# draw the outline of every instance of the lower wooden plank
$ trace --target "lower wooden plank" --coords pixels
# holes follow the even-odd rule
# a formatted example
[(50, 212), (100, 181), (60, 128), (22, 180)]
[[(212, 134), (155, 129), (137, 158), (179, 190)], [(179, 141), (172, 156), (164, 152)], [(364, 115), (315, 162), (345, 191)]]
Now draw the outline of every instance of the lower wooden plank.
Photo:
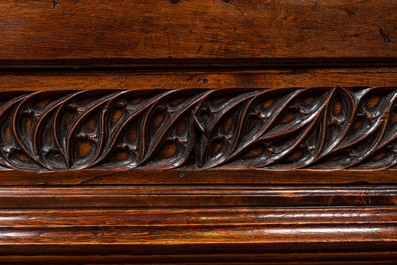
[(393, 207), (363, 208), (340, 208), (265, 209), (194, 209), (130, 210), (9, 210), (0, 212), (0, 263), (27, 263), (35, 261), (43, 263), (72, 262), (79, 264), (147, 263), (168, 262), (189, 263), (214, 262), (273, 262), (277, 263), (298, 262), (316, 262), (320, 259), (324, 262), (360, 262), (373, 261), (388, 262), (397, 260), (397, 209)]
[(40, 255), (24, 256), (20, 255), (10, 256), (0, 256), (0, 264), (6, 264), (10, 263), (23, 264), (51, 263), (58, 264), (146, 264), (205, 264), (234, 264), (262, 264), (264, 261), (267, 264), (338, 264), (344, 263), (355, 264), (394, 264), (397, 259), (397, 252), (362, 252), (348, 253), (338, 252), (332, 253), (321, 252), (317, 253), (284, 253), (278, 257), (273, 254), (233, 254), (231, 253), (227, 255), (223, 254), (187, 255), (152, 255), (148, 256), (140, 255), (110, 255), (106, 256), (102, 255), (74, 256)]

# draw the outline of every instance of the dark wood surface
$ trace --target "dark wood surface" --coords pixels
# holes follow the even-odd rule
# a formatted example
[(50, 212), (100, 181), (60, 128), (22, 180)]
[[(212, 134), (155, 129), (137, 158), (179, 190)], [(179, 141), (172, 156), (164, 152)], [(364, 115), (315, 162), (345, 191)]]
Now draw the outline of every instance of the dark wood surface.
[(185, 262), (199, 263), (204, 262), (317, 262), (340, 261), (364, 262), (375, 261), (392, 262), (396, 257), (395, 246), (397, 242), (395, 220), (395, 208), (382, 207), (372, 208), (363, 208), (356, 209), (347, 208), (325, 209), (234, 209), (222, 208), (210, 210), (179, 209), (173, 210), (167, 209), (145, 211), (139, 210), (60, 210), (8, 211), (1, 214), (0, 231), (1, 231), (0, 262), (51, 262), (67, 263), (74, 260), (86, 264), (118, 263)]
[(0, 1), (0, 264), (397, 264), (397, 1), (325, 0), (302, 1), (232, 0), (128, 0), (124, 1), (28, 0), (26, 1)]
[[(114, 70), (100, 71), (12, 71), (0, 73), (0, 88), (3, 101), (0, 113), (2, 130), (0, 208), (6, 209), (0, 213), (0, 263), (27, 264), (154, 264), (158, 263), (219, 264), (292, 264), (296, 263), (311, 264), (394, 264), (397, 258), (396, 199), (397, 194), (394, 149), (383, 149), (382, 141), (393, 145), (395, 136), (395, 99), (397, 75), (395, 68), (341, 68), (311, 69), (143, 71)], [(230, 101), (247, 100), (247, 94), (259, 100), (263, 94), (269, 99), (307, 92), (307, 97), (296, 97), (295, 105), (281, 104), (280, 112), (294, 110), (303, 102), (316, 102), (313, 108), (322, 118), (332, 115), (326, 124), (336, 126), (331, 118), (349, 119), (345, 136), (335, 138), (330, 127), (322, 130), (332, 139), (355, 139), (336, 161), (353, 161), (353, 165), (333, 167), (326, 163), (316, 169), (307, 164), (285, 168), (287, 155), (273, 161), (274, 168), (262, 168), (249, 164), (232, 167), (228, 165), (198, 166), (192, 156), (166, 149), (160, 161), (146, 155), (149, 164), (121, 164), (100, 154), (105, 150), (125, 150), (122, 129), (116, 134), (112, 120), (133, 118), (133, 100), (146, 95), (152, 102), (141, 108), (148, 115), (159, 105), (161, 115), (173, 115), (191, 107), (189, 101), (196, 96), (197, 110), (214, 100), (209, 97), (217, 93)], [(322, 143), (316, 147), (331, 153), (337, 146), (332, 147), (320, 138), (314, 138), (307, 144)], [(174, 100), (183, 103), (170, 114), (160, 105)], [(187, 125), (181, 131), (197, 125), (192, 119), (199, 116), (191, 113), (181, 120)], [(245, 131), (241, 131), (243, 145), (258, 138)], [(79, 139), (98, 144), (78, 148), (73, 141)], [(69, 125), (56, 127), (57, 120), (62, 124), (66, 120), (59, 117), (70, 112)], [(150, 127), (138, 142), (150, 142), (150, 132), (156, 127)], [(320, 152), (313, 153), (308, 150), (305, 157), (319, 161)], [(115, 106), (125, 114), (105, 117)], [(244, 115), (231, 115), (233, 122), (248, 118), (247, 110)], [(178, 119), (173, 119), (162, 127), (166, 133)], [(163, 141), (175, 141), (162, 136), (153, 140), (160, 146)], [(201, 138), (189, 136), (186, 141), (198, 145)], [(99, 156), (103, 158), (104, 166), (91, 166)], [(162, 103), (155, 98), (165, 93), (170, 97)], [(254, 156), (241, 156), (241, 161), (256, 161)], [(307, 114), (303, 113), (291, 121), (304, 121)], [(364, 150), (357, 158), (350, 153), (354, 150)], [(184, 163), (166, 164), (171, 160), (183, 159)], [(275, 118), (276, 129), (284, 119)], [(251, 106), (265, 105), (252, 99)], [(62, 149), (63, 159), (54, 160)], [(354, 125), (359, 119), (365, 128)], [(381, 134), (375, 132), (378, 127), (384, 128)], [(63, 149), (70, 138), (69, 150)], [(292, 138), (298, 132), (294, 130), (289, 134)], [(238, 111), (242, 106), (232, 103)], [(197, 96), (206, 93), (207, 99)], [(280, 142), (289, 141), (285, 136)], [(275, 137), (283, 135), (283, 129)], [(267, 159), (269, 154), (259, 155)], [(228, 111), (220, 110), (223, 116)]]
[(394, 169), (397, 163), (396, 154), (397, 108), (395, 104), (397, 93), (394, 87), (336, 87), (289, 88), (273, 89), (205, 89), (89, 90), (53, 91), (30, 92), (6, 91), (1, 95), (4, 100), (0, 115), (0, 129), (4, 134), (1, 140), (2, 148), (0, 152), (1, 167), (5, 170), (25, 170), (43, 173), (70, 170), (86, 170), (145, 169), (149, 170), (182, 169), (191, 171), (217, 168), (227, 170), (263, 169), (269, 175), (272, 171), (313, 170), (377, 170)]
[(230, 62), (241, 66), (244, 61), (246, 66), (268, 64), (272, 65), (285, 63), (300, 64), (321, 57), (323, 65), (329, 59), (336, 59), (327, 62), (362, 63), (375, 62), (392, 63), (397, 57), (396, 2), (387, 0), (353, 1), (347, 0), (289, 1), (235, 0), (231, 1), (217, 0), (192, 0), (186, 1), (161, 0), (107, 1), (88, 0), (84, 1), (64, 0), (56, 0), (56, 5), (50, 0), (43, 1), (39, 0), (19, 1), (14, 0), (0, 2), (0, 61), (4, 64), (22, 67), (37, 65), (49, 65), (57, 67), (61, 65), (98, 65), (102, 66), (117, 65), (138, 66), (146, 65), (154, 67), (162, 65), (200, 65), (227, 66)]
[(3, 104), (0, 114), (2, 135), (1, 161), (3, 169), (0, 173), (2, 185), (151, 184), (336, 184), (358, 183), (389, 184), (396, 182), (395, 165), (396, 109), (395, 104), (397, 75), (394, 68), (360, 68), (354, 69), (263, 70), (249, 71), (170, 71), (166, 72), (152, 71), (131, 72), (127, 71), (73, 72), (4, 73), (0, 75)]
[[(320, 186), (305, 186), (301, 185), (287, 186), (253, 185), (166, 185), (159, 186), (149, 185), (130, 186), (108, 185), (99, 185), (93, 186), (82, 185), (65, 187), (53, 186), (45, 187), (33, 186), (21, 186), (1, 187), (0, 192), (1, 197), (0, 208), (17, 209), (22, 206), (27, 209), (66, 209), (70, 208), (101, 209), (121, 208), (126, 209), (143, 209), (154, 208), (158, 209), (173, 208), (200, 208), (204, 213), (206, 208), (241, 207), (239, 208), (250, 207), (280, 208), (289, 207), (346, 207), (350, 206), (365, 207), (390, 207), (396, 205), (397, 189), (394, 185), (383, 186), (379, 185), (352, 185), (348, 187)], [(110, 218), (109, 222), (118, 221)], [(139, 222), (147, 219), (135, 220)]]

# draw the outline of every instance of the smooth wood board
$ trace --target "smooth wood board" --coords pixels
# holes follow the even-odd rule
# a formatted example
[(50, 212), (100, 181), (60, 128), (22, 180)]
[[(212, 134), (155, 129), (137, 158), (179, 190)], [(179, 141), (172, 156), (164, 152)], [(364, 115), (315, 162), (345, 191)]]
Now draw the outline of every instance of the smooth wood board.
[(326, 0), (306, 1), (230, 0), (151, 0), (111, 1), (37, 0), (17, 1), (13, 0), (0, 2), (0, 61), (3, 67), (15, 66), (22, 67), (45, 65), (53, 67), (68, 66), (89, 66), (100, 65), (105, 67), (115, 65), (162, 67), (161, 65), (225, 65), (232, 63), (239, 65), (277, 64), (282, 61), (300, 65), (307, 59), (321, 59), (316, 62), (325, 64), (328, 59), (343, 59), (344, 65), (355, 62), (358, 58), (362, 63), (376, 62), (381, 63), (396, 63), (397, 53), (396, 45), (397, 39), (396, 22), (397, 2), (384, 0), (355, 1), (345, 0), (330, 1)]

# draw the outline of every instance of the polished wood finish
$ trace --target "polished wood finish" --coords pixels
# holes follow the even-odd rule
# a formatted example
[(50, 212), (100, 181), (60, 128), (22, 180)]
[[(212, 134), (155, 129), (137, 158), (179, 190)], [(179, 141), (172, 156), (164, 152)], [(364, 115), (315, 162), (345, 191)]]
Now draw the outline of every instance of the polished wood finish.
[(227, 89), (221, 90), (188, 89), (182, 90), (111, 90), (30, 92), (7, 91), (1, 94), (3, 106), (0, 110), (0, 130), (5, 133), (1, 139), (0, 161), (2, 169), (28, 170), (40, 172), (91, 169), (173, 169), (204, 170), (213, 168), (230, 169), (244, 169), (293, 170), (298, 169), (361, 170), (392, 169), (396, 166), (397, 143), (395, 133), (397, 129), (397, 108), (395, 104), (397, 90), (393, 87), (337, 87), (319, 88), (297, 88), (246, 90)]
[[(241, 185), (237, 186), (231, 185), (193, 185), (165, 185), (161, 186), (145, 185), (133, 186), (101, 185), (91, 186), (81, 185), (77, 186), (55, 187), (23, 187), (19, 186), (5, 187), (0, 188), (0, 208), (17, 209), (22, 205), (26, 209), (53, 209), (82, 208), (86, 209), (131, 208), (137, 209), (158, 208), (203, 208), (246, 207), (333, 207), (340, 206), (345, 207), (349, 206), (372, 207), (397, 206), (397, 189), (394, 185), (378, 186), (353, 185), (349, 187), (315, 186), (287, 186)], [(143, 220), (135, 220), (139, 222)]]
[(0, 21), (0, 60), (4, 65), (21, 67), (46, 65), (51, 67), (68, 66), (144, 66), (159, 67), (159, 65), (226, 66), (231, 63), (237, 65), (276, 65), (281, 63), (300, 64), (305, 62), (297, 59), (306, 59), (312, 63), (316, 61), (309, 59), (322, 58), (321, 64), (325, 63), (324, 59), (339, 59), (327, 61), (336, 64), (340, 58), (346, 64), (353, 63), (384, 62), (393, 63), (397, 57), (397, 51), (395, 47), (397, 41), (396, 20), (397, 3), (395, 1), (379, 0), (364, 1), (360, 0), (277, 1), (261, 0), (191, 0), (187, 1), (159, 0), (139, 0), (118, 2), (109, 0), (100, 1), (92, 0), (81, 1), (67, 0), (57, 0), (55, 6), (51, 0), (45, 1), (38, 0), (20, 1), (13, 0), (0, 3), (1, 16)]
[[(3, 103), (1, 111), (2, 144), (1, 157), (3, 169), (0, 173), (2, 185), (149, 184), (287, 184), (396, 183), (394, 146), (395, 136), (395, 86), (397, 75), (394, 68), (358, 69), (309, 69), (305, 71), (285, 70), (227, 71), (214, 73), (210, 71), (162, 72), (150, 71), (132, 72), (126, 71), (78, 72), (67, 74), (62, 72), (22, 73), (4, 73), (0, 75)], [(247, 131), (249, 121), (257, 127)], [(38, 86), (43, 92), (33, 92)], [(215, 146), (219, 153), (213, 153)], [(218, 100), (219, 106), (213, 105)]]
[[(396, 203), (397, 198), (394, 150), (388, 148), (382, 157), (382, 148), (394, 142), (395, 102), (397, 74), (395, 68), (372, 68), (336, 69), (281, 70), (173, 71), (140, 71), (14, 72), (3, 72), (0, 76), (3, 102), (1, 112), (3, 169), (0, 173), (0, 207), (7, 210), (0, 213), (0, 263), (71, 263), (83, 264), (182, 263), (247, 264), (252, 263), (287, 264), (295, 262), (310, 264), (369, 264), (373, 262), (393, 264), (397, 257)], [(297, 134), (297, 124), (311, 132), (308, 144), (318, 144), (316, 153), (307, 152), (309, 162), (300, 166), (288, 166), (286, 159), (293, 149), (274, 161), (271, 169), (241, 163), (237, 168), (226, 164), (206, 166), (190, 154), (194, 146), (204, 142), (199, 136), (199, 110), (213, 109), (214, 95), (225, 99), (220, 102), (231, 102), (213, 113), (221, 113), (220, 122), (232, 109), (232, 123), (221, 123), (220, 129), (203, 122), (202, 136), (211, 127), (215, 138), (225, 137), (223, 128), (238, 124), (232, 130), (240, 132), (241, 138), (232, 141), (248, 146), (259, 138), (250, 131), (241, 130), (251, 108), (267, 105), (266, 100), (291, 97), (274, 109), (273, 128), (289, 122), (283, 122), (282, 114), (297, 111), (291, 129), (283, 129), (272, 138), (281, 137), (281, 144)], [(134, 105), (143, 103), (142, 107), (135, 109), (144, 114), (147, 124), (157, 120), (164, 136), (152, 138), (158, 147), (163, 142), (179, 140), (182, 145), (187, 143), (185, 152), (174, 153), (167, 148), (161, 160), (147, 156), (147, 166), (129, 163), (119, 164), (102, 153), (118, 150), (127, 143), (122, 128), (134, 128), (127, 120), (134, 120)], [(310, 160), (321, 161), (321, 150), (333, 150), (344, 138), (351, 142), (347, 149), (365, 150), (361, 155), (353, 156), (343, 148), (341, 159), (361, 159), (352, 166), (330, 166), (320, 163), (320, 168), (311, 167)], [(325, 138), (321, 141), (320, 133), (311, 129), (322, 124), (336, 128), (344, 123), (331, 120), (349, 120), (341, 137), (328, 127), (322, 130)], [(180, 117), (183, 125), (182, 132), (191, 126), (197, 131), (173, 137), (167, 134)], [(150, 126), (136, 143), (150, 142), (155, 127)], [(93, 147), (77, 148), (73, 140), (93, 142)], [(51, 160), (51, 143), (53, 151), (64, 156), (61, 160)], [(158, 115), (171, 117), (170, 121), (163, 122), (152, 115), (157, 110)], [(254, 156), (239, 156), (240, 161), (256, 161)], [(89, 160), (79, 160), (79, 152), (85, 153)], [(69, 123), (59, 127), (67, 118), (58, 118), (70, 114)], [(172, 112), (167, 114), (173, 101), (177, 102)], [(364, 130), (353, 124), (361, 120)], [(301, 113), (307, 105), (311, 111)], [(306, 115), (315, 117), (305, 122)], [(95, 164), (98, 157), (105, 162)], [(185, 162), (168, 164), (179, 159)], [(271, 130), (263, 129), (262, 135)]]
[[(396, 258), (395, 246), (397, 242), (397, 230), (395, 224), (396, 208), (379, 208), (348, 209), (344, 208), (332, 209), (248, 209), (180, 210), (153, 210), (149, 211), (135, 210), (65, 210), (8, 211), (1, 214), (0, 229), (0, 253), (8, 253), (0, 258), (0, 262), (13, 262), (42, 261), (63, 262), (68, 259), (86, 263), (161, 262), (261, 262), (316, 261), (320, 256), (323, 262), (339, 260), (364, 261), (373, 260), (390, 261)], [(108, 216), (113, 216), (111, 221)]]
[[(396, 259), (397, 228), (396, 191), (395, 186), (380, 186), (369, 188), (365, 186), (342, 188), (318, 186), (310, 187), (223, 186), (219, 187), (203, 186), (190, 187), (186, 186), (159, 187), (153, 186), (128, 187), (124, 186), (82, 186), (64, 187), (13, 187), (1, 189), (1, 207), (10, 209), (0, 213), (0, 262), (21, 264), (37, 262), (66, 264), (72, 262), (80, 264), (151, 263), (161, 262), (212, 263), (243, 263), (271, 262), (283, 264), (293, 262), (329, 262), (342, 263), (348, 260), (354, 263), (376, 261), (390, 263)], [(29, 209), (20, 209), (23, 204)]]
[(128, 0), (124, 1), (29, 0), (0, 2), (0, 209), (0, 264), (397, 264), (397, 34), (396, 27), (397, 1), (297, 0)]

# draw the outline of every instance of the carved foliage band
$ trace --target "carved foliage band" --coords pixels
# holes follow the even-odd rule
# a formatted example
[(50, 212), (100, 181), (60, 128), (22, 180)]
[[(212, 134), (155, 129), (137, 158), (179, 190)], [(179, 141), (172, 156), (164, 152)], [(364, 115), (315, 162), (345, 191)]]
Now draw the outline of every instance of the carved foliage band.
[(177, 168), (202, 169), (219, 167), (228, 168), (260, 168), (283, 170), (306, 168), (315, 169), (373, 169), (394, 168), (397, 162), (397, 88), (307, 88), (252, 90), (147, 90), (122, 91), (118, 90), (23, 92), (0, 92), (0, 170), (15, 169), (42, 171), (69, 170), (88, 168), (147, 168), (160, 169)]

